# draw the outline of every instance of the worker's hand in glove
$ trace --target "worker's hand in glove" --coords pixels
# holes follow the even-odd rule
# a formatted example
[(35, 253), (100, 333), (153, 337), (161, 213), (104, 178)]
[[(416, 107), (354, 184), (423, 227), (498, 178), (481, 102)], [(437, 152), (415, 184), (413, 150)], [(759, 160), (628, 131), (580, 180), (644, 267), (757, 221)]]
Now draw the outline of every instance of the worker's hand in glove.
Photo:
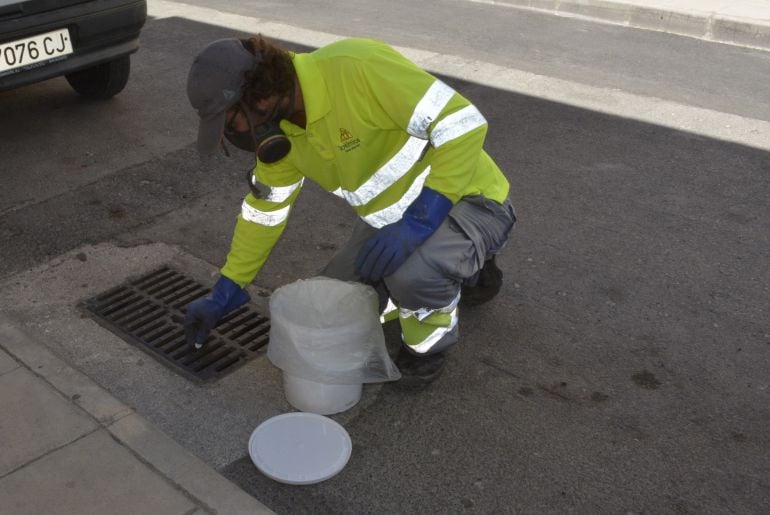
[(452, 206), (452, 202), (448, 198), (432, 189), (424, 187), (415, 201), (407, 208), (401, 220), (383, 227), (364, 243), (357, 256), (355, 264), (357, 273), (364, 279), (375, 282), (394, 273), (418, 247), (434, 233), (447, 216)]
[(250, 300), (249, 294), (237, 284), (225, 276), (221, 276), (215, 285), (210, 295), (193, 302), (187, 306), (184, 324), (187, 344), (200, 348), (205, 344), (210, 332), (224, 315), (246, 303)]

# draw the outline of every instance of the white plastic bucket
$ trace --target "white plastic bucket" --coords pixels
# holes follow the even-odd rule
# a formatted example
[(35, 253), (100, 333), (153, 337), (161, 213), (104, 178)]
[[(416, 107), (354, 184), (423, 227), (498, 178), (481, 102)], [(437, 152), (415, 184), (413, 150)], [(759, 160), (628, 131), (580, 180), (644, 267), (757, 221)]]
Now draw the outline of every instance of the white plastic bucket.
[(284, 390), (287, 401), (298, 410), (321, 415), (338, 413), (351, 408), (360, 400), (364, 383), (398, 379), (400, 375), (388, 355), (379, 318), (377, 293), (371, 286), (322, 277), (293, 282), (276, 290), (270, 298), (271, 326), (267, 356), (273, 364), (282, 370)]
[(301, 411), (325, 415), (329, 415), (345, 411), (353, 407), (360, 400), (362, 392), (362, 384), (342, 385), (321, 383), (300, 378), (289, 374), (284, 371), (283, 376), (284, 393), (288, 402), (293, 406)]

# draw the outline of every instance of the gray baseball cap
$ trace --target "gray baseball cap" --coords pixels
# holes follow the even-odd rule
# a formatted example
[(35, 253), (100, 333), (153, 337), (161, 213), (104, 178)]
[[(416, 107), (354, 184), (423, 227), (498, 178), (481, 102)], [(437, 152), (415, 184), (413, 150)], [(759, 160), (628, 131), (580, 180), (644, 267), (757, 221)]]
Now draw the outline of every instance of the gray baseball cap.
[(231, 38), (212, 42), (201, 51), (195, 59), (188, 74), (187, 92), (191, 105), (197, 110), (200, 120), (197, 142), (198, 151), (205, 157), (215, 154), (221, 141), (226, 115), (226, 111), (240, 100), (246, 72), (250, 71), (262, 60), (243, 47), (242, 43), (237, 39)]

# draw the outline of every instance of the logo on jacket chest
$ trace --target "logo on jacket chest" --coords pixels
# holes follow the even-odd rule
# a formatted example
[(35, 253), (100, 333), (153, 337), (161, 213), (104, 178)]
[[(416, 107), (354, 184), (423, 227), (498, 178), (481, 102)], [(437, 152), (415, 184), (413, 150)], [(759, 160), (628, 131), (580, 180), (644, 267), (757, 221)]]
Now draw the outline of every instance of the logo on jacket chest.
[(344, 128), (339, 128), (339, 137), (340, 145), (338, 145), (339, 150), (347, 153), (359, 147), (361, 143), (359, 138), (353, 136), (350, 131)]

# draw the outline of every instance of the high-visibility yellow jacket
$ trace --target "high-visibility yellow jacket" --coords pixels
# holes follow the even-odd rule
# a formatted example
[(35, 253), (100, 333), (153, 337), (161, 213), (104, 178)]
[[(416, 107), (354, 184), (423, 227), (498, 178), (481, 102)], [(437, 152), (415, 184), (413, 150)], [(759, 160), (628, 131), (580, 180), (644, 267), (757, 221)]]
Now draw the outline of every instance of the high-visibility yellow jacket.
[(222, 274), (243, 286), (251, 282), (261, 268), (284, 229), (292, 205), (306, 176), (324, 189), (345, 199), (368, 224), (378, 228), (397, 221), (425, 185), (439, 192), (455, 203), (465, 196), (482, 194), (501, 203), (508, 195), (509, 185), (499, 168), (482, 148), (487, 130), (486, 120), (468, 100), (382, 42), (366, 39), (346, 39), (306, 54), (293, 54), (293, 62), (300, 84), (306, 111), (306, 128), (299, 127), (284, 119), (280, 126), (292, 142), (291, 152), (282, 160), (274, 164), (257, 163), (253, 178), (268, 189), (262, 199), (250, 194), (245, 198)]

